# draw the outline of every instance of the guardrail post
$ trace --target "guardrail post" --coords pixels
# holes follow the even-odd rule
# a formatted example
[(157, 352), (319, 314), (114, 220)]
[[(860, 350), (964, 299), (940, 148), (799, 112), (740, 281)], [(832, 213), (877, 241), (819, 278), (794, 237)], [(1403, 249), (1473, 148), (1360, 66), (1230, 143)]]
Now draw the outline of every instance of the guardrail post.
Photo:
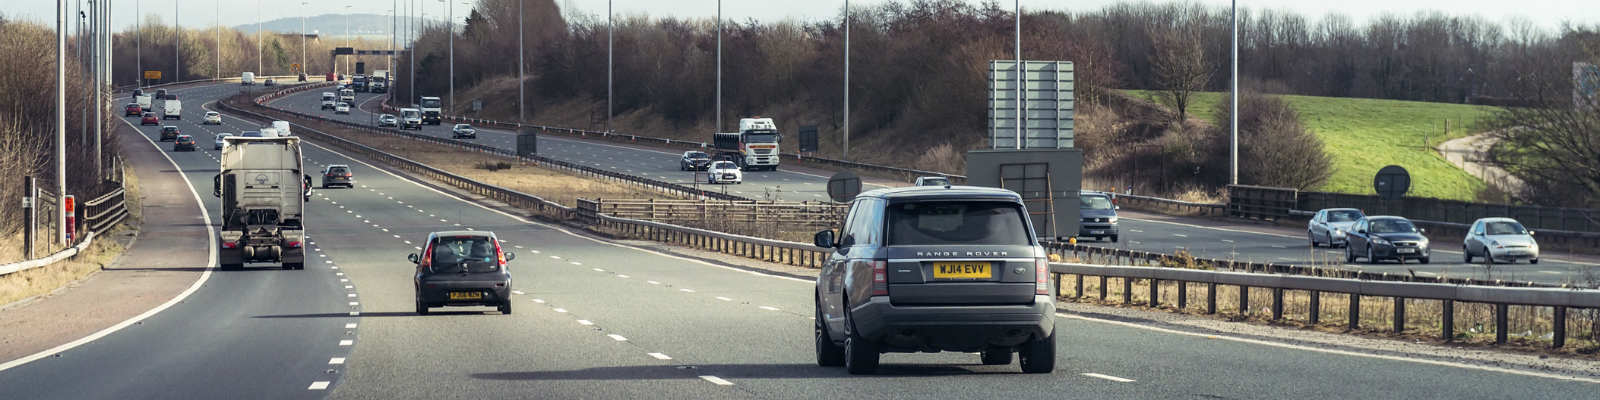
[(1359, 329), (1360, 313), (1360, 295), (1355, 293), (1350, 294), (1348, 316), (1347, 314), (1348, 329), (1353, 330)]
[(1567, 308), (1563, 306), (1558, 306), (1554, 308), (1554, 317), (1552, 323), (1552, 348), (1563, 348), (1566, 340)]
[(1102, 301), (1106, 299), (1108, 290), (1107, 288), (1108, 284), (1108, 280), (1106, 276), (1102, 275), (1098, 277), (1099, 279), (1099, 297)]
[(1441, 333), (1442, 339), (1448, 342), (1454, 340), (1454, 304), (1453, 300), (1442, 300), (1442, 314)]
[(1150, 307), (1159, 307), (1159, 279), (1150, 278), (1149, 297), (1150, 295), (1149, 304)]
[(1308, 318), (1309, 324), (1314, 326), (1318, 324), (1320, 319), (1320, 291), (1309, 291), (1309, 313)]
[(1121, 279), (1123, 284), (1123, 290), (1122, 294), (1123, 298), (1123, 304), (1132, 304), (1132, 287), (1133, 279), (1125, 277)]
[(1496, 335), (1495, 344), (1503, 344), (1507, 343), (1508, 319), (1509, 304), (1499, 303), (1495, 305), (1495, 316)]
[(1284, 289), (1280, 288), (1273, 288), (1272, 297), (1273, 302), (1271, 308), (1272, 316), (1272, 320), (1277, 321), (1282, 319), (1284, 306)]
[(1181, 311), (1187, 307), (1187, 281), (1176, 281), (1177, 287), (1177, 308)]
[(1249, 286), (1239, 286), (1238, 307), (1239, 316), (1249, 316)]
[(1084, 276), (1080, 274), (1075, 275), (1076, 284), (1075, 297), (1080, 299), (1084, 297)]
[(1405, 298), (1401, 297), (1394, 297), (1393, 326), (1394, 332), (1399, 333), (1403, 332), (1405, 328), (1405, 305)]
[(1217, 310), (1217, 284), (1213, 282), (1208, 282), (1207, 297), (1207, 314), (1216, 314)]

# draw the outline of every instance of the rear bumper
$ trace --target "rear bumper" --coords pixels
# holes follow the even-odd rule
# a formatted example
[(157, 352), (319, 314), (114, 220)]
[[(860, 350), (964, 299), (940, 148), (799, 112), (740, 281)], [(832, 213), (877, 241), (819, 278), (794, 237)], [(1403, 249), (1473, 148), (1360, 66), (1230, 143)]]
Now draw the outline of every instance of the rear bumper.
[(1412, 252), (1406, 253), (1402, 253), (1402, 248), (1398, 248), (1392, 245), (1374, 245), (1372, 249), (1373, 256), (1378, 259), (1417, 259), (1430, 257), (1430, 250), (1426, 247), (1404, 247), (1403, 249), (1412, 249)]
[(1080, 237), (1095, 237), (1118, 236), (1119, 233), (1117, 224), (1093, 223), (1081, 223), (1078, 235)]
[(1031, 339), (1043, 338), (1052, 334), (1055, 326), (1055, 302), (1047, 295), (1035, 295), (1033, 304), (1013, 305), (915, 306), (895, 306), (885, 297), (876, 297), (866, 303), (851, 310), (857, 329), (864, 338), (880, 343), (885, 351), (898, 352), (937, 351), (976, 351), (994, 347), (1010, 347), (1019, 345)]
[[(488, 281), (463, 281), (459, 282), (447, 281), (423, 281), (421, 287), (417, 288), (417, 296), (426, 305), (435, 307), (440, 306), (496, 306), (509, 300), (511, 284), (508, 280), (503, 282), (505, 286), (494, 286), (496, 282)], [(476, 292), (481, 293), (481, 298), (476, 300), (450, 300), (448, 295), (452, 292)]]

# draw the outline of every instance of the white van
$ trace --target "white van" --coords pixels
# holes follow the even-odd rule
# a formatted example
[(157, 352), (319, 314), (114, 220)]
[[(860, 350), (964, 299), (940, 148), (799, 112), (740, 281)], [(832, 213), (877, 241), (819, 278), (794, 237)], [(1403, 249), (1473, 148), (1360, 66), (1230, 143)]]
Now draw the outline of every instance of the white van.
[(268, 127), (264, 127), (259, 130), (260, 137), (269, 138), (279, 137), (278, 132), (275, 128)]
[(285, 137), (292, 136), (292, 131), (290, 127), (290, 123), (286, 121), (272, 121), (271, 126), (277, 133), (281, 137)]
[(173, 99), (163, 100), (163, 112), (162, 119), (181, 119), (181, 115), (182, 105), (180, 100)]
[(254, 80), (255, 74), (252, 72), (242, 72), (241, 77), (241, 85), (248, 86), (254, 85)]

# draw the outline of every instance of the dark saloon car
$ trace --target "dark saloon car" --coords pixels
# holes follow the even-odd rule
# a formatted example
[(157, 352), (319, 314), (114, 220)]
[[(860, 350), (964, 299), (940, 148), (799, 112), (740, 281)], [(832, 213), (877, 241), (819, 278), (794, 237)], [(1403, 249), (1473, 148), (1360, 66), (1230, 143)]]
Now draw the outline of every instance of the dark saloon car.
[(196, 151), (196, 143), (194, 138), (190, 135), (178, 135), (174, 140), (173, 151)]
[(143, 113), (143, 108), (139, 104), (135, 103), (130, 103), (125, 106), (125, 116), (141, 116)]
[(502, 314), (510, 314), (512, 310), (512, 277), (508, 269), (508, 262), (516, 258), (514, 253), (502, 251), (498, 239), (492, 232), (480, 231), (447, 231), (430, 233), (422, 254), (411, 253), (408, 259), (416, 264), (414, 283), (417, 315), (426, 315), (430, 308), (452, 306), (495, 306)]
[(182, 134), (178, 127), (174, 126), (162, 126), (160, 134), (160, 141), (164, 141), (175, 140)]
[(1414, 259), (1425, 265), (1430, 262), (1429, 240), (1423, 235), (1424, 231), (1416, 227), (1408, 220), (1402, 217), (1388, 216), (1369, 216), (1357, 221), (1352, 229), (1346, 236), (1346, 262), (1353, 263), (1359, 258), (1364, 258), (1369, 263), (1376, 263), (1381, 260), (1392, 259), (1402, 263), (1409, 259)]
[(687, 151), (683, 153), (680, 162), (680, 171), (702, 171), (707, 170), (711, 162), (711, 158), (707, 153), (698, 151)]
[(882, 189), (862, 193), (854, 199), (839, 235), (830, 230), (815, 234), (814, 245), (831, 249), (816, 281), (814, 334), (817, 362), (821, 366), (844, 366), (852, 374), (870, 374), (877, 368), (881, 352), (909, 353), (946, 351), (979, 353), (983, 365), (1009, 365), (1017, 355), (1025, 373), (1051, 373), (1055, 362), (1055, 301), (1050, 290), (1050, 268), (1045, 251), (1037, 241), (1020, 195), (1004, 189), (955, 186)]

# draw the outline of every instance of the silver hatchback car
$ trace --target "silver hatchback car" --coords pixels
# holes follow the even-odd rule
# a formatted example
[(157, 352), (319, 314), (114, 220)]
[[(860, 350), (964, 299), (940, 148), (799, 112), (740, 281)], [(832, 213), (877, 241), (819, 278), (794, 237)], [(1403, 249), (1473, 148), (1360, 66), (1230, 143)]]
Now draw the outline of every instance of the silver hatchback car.
[(1476, 256), (1491, 264), (1498, 262), (1514, 263), (1520, 260), (1526, 260), (1533, 265), (1539, 262), (1539, 247), (1533, 236), (1534, 232), (1527, 229), (1516, 220), (1509, 218), (1483, 218), (1475, 221), (1464, 240), (1463, 246), (1464, 262), (1471, 263)]

